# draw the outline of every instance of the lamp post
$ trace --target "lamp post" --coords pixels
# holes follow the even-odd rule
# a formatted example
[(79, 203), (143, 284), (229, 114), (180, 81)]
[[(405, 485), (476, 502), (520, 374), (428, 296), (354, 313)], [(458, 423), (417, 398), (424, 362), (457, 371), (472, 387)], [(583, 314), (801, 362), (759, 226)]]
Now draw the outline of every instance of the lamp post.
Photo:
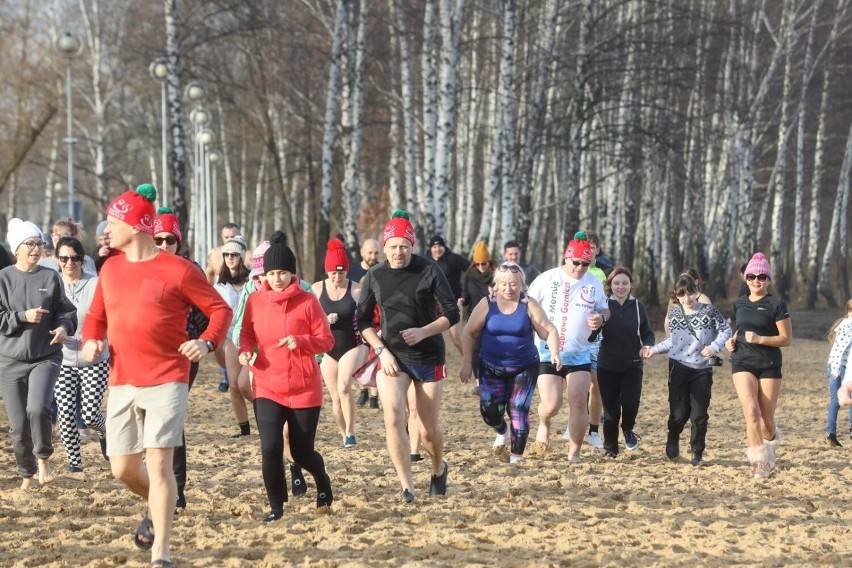
[(215, 232), (214, 224), (211, 187), (210, 183), (211, 175), (211, 164), (207, 156), (207, 150), (211, 144), (215, 141), (215, 133), (208, 128), (202, 128), (199, 133), (199, 146), (201, 153), (202, 175), (203, 179), (202, 188), (204, 206), (202, 211), (203, 223), (203, 233), (199, 233), (203, 236), (206, 250), (210, 250), (216, 246), (215, 237), (211, 239), (211, 235)]
[(149, 72), (152, 78), (161, 83), (161, 121), (162, 179), (160, 185), (162, 196), (161, 200), (164, 205), (168, 205), (169, 201), (168, 192), (169, 185), (168, 170), (168, 146), (167, 83), (168, 69), (164, 58), (159, 58), (152, 62), (149, 68)]
[(215, 149), (208, 152), (208, 161), (211, 165), (211, 180), (210, 184), (211, 192), (211, 205), (210, 239), (211, 243), (216, 244), (216, 235), (218, 212), (218, 196), (217, 173), (217, 167), (223, 156), (220, 151)]
[(184, 87), (184, 97), (194, 104), (195, 108), (191, 112), (189, 117), (193, 127), (193, 171), (191, 195), (191, 203), (192, 209), (189, 219), (190, 226), (189, 230), (190, 240), (193, 244), (193, 255), (196, 259), (201, 258), (202, 250), (202, 243), (199, 235), (204, 234), (199, 231), (200, 225), (201, 209), (199, 201), (201, 182), (200, 174), (201, 166), (200, 157), (198, 149), (198, 134), (200, 130), (210, 119), (210, 114), (199, 104), (206, 96), (206, 89), (197, 81), (191, 81)]
[(67, 118), (67, 135), (64, 141), (67, 146), (67, 166), (68, 172), (67, 177), (69, 202), (68, 207), (68, 216), (75, 220), (75, 212), (74, 165), (73, 148), (77, 141), (73, 134), (72, 75), (72, 60), (80, 53), (82, 46), (80, 42), (71, 31), (66, 31), (56, 40), (55, 48), (66, 61), (66, 96)]

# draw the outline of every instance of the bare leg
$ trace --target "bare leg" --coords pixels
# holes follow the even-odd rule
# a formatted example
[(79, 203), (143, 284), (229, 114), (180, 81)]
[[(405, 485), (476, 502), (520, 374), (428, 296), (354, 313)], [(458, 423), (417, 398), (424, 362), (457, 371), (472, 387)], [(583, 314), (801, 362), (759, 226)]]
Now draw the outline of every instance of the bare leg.
[(557, 375), (543, 374), (538, 377), (538, 385), (540, 400), (538, 408), (539, 420), (539, 426), (535, 440), (543, 444), (547, 445), (549, 441), (549, 432), (551, 419), (558, 413), (562, 405), (563, 393), (563, 378)]
[(241, 368), (237, 381), (239, 389), (247, 403), (253, 399), (252, 394), (250, 372), (248, 366), (245, 366)]
[(432, 460), (432, 469), (433, 475), (439, 475), (443, 473), (443, 434), (438, 424), (438, 417), (442, 393), (443, 381), (431, 383), (424, 383), (412, 382), (416, 393), (416, 405), (421, 439)]
[(248, 412), (246, 402), (242, 392), (236, 387), (239, 381), (239, 376), (243, 368), (239, 363), (237, 350), (231, 339), (226, 339), (223, 344), (222, 349), (229, 378), (232, 388), (229, 389), (229, 396), (233, 412), (237, 423), (243, 423), (248, 421)]
[(763, 436), (761, 430), (761, 409), (758, 399), (758, 380), (753, 374), (746, 372), (733, 373), (732, 378), (737, 395), (741, 404), (746, 425), (747, 442), (749, 447), (755, 447), (762, 446), (763, 442)]
[(150, 517), (153, 523), (155, 536), (154, 545), (151, 551), (153, 560), (170, 558), (169, 550), (177, 491), (177, 487), (172, 466), (174, 448), (149, 448), (146, 452), (146, 464), (149, 480), (148, 502)]
[(327, 354), (323, 357), (320, 368), (325, 385), (330, 395), (334, 419), (341, 437), (344, 439), (347, 433), (345, 420), (342, 414), (340, 396), (338, 390), (338, 362)]
[(413, 380), (409, 386), (406, 395), (406, 402), (408, 413), (407, 429), (410, 443), (410, 455), (420, 455), (421, 439), (420, 435), (422, 428), (420, 422), (418, 412), (417, 393)]
[(758, 404), (760, 409), (761, 423), (761, 431), (763, 439), (770, 441), (776, 439), (776, 433), (775, 412), (777, 407), (777, 403), (781, 387), (781, 380), (775, 379), (760, 379), (758, 389)]
[(403, 489), (414, 493), (414, 487), (409, 452), (409, 441), (405, 426), (406, 393), (412, 381), (407, 374), (401, 373), (396, 377), (387, 377), (380, 371), (377, 377), (377, 384), (382, 403), (388, 451)]
[(586, 371), (578, 371), (567, 375), (567, 400), (570, 409), (569, 424), (570, 440), (568, 457), (570, 462), (579, 462), (580, 452), (589, 422), (587, 399), (591, 381), (590, 373)]
[(366, 359), (368, 348), (362, 344), (348, 351), (343, 355), (338, 363), (337, 380), (337, 391), (340, 404), (341, 413), (344, 423), (345, 435), (355, 435), (355, 408), (351, 390), (353, 373)]

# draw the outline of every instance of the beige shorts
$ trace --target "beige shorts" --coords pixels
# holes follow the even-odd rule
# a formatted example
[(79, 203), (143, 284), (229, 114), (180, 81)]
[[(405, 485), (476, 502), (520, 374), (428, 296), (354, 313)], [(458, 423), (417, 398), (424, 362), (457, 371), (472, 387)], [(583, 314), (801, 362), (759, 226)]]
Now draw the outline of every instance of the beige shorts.
[(107, 408), (106, 428), (107, 436), (107, 453), (111, 456), (131, 455), (141, 453), (148, 448), (167, 448), (180, 446), (188, 402), (188, 384), (174, 382), (153, 386), (139, 387), (128, 385), (110, 387)]

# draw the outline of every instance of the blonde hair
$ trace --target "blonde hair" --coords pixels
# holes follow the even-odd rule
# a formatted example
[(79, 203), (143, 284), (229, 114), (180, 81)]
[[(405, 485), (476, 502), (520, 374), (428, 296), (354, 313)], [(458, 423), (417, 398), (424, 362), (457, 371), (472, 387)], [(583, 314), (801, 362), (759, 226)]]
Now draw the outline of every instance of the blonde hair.
[(836, 320), (829, 330), (827, 335), (827, 339), (830, 344), (833, 344), (836, 338), (836, 329), (842, 321), (843, 322), (852, 312), (852, 298), (846, 302), (845, 307), (846, 313), (847, 315)]

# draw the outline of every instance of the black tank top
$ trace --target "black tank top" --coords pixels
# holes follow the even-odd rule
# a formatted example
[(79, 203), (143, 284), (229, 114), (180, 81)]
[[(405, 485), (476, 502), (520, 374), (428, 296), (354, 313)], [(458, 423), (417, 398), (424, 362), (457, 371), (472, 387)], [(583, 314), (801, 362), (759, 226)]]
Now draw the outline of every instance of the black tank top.
[(339, 300), (332, 300), (328, 294), (325, 279), (322, 283), (322, 290), (319, 300), (322, 307), (326, 314), (336, 313), (338, 317), (336, 322), (330, 325), (331, 331), (335, 341), (335, 346), (329, 353), (334, 359), (339, 361), (340, 357), (358, 344), (355, 321), (356, 313), (356, 304), (351, 293), (352, 280), (348, 282), (346, 291)]

